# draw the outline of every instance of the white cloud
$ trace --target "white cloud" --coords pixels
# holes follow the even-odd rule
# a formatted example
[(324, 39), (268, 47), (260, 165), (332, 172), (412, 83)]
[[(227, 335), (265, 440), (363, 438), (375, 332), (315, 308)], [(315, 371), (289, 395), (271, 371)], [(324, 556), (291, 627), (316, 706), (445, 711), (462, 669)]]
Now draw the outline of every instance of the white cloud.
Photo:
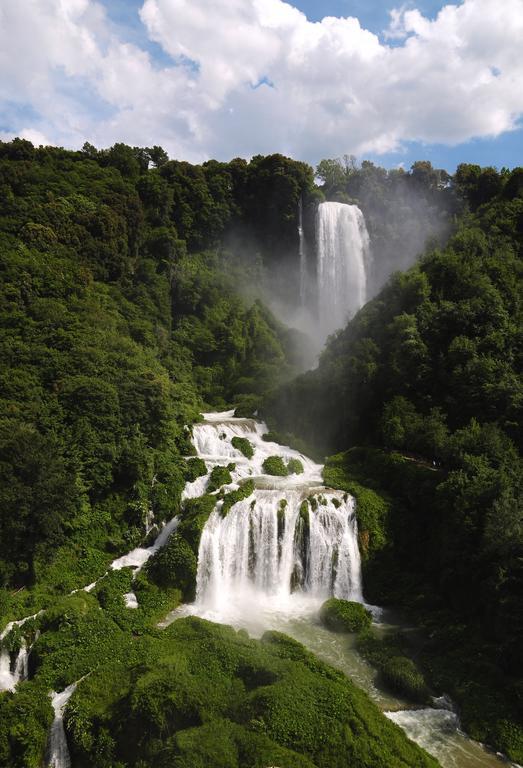
[(400, 8), (391, 15), (391, 25), (383, 40), (361, 27), (357, 19), (328, 17), (314, 24), (289, 3), (274, 0), (145, 0), (140, 15), (149, 37), (174, 59), (172, 66), (157, 65), (147, 51), (125, 41), (123, 32), (110, 24), (102, 6), (93, 0), (3, 0), (0, 10), (0, 101), (11, 123), (0, 120), (3, 131), (32, 131), (35, 138), (79, 147), (86, 139), (102, 147), (120, 140), (139, 145), (162, 144), (172, 155), (192, 160), (279, 151), (312, 160), (344, 153), (387, 152), (407, 141), (459, 143), (474, 137), (495, 136), (513, 128), (523, 112), (523, 61), (520, 51), (523, 34), (523, 0), (465, 0), (459, 5), (446, 5), (432, 21), (414, 9)]

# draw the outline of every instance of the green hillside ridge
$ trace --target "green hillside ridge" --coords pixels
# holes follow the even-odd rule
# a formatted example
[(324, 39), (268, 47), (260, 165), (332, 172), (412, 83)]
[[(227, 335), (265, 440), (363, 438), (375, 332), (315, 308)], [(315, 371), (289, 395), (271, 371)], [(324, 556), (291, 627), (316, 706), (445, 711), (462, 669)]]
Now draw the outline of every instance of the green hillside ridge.
[(520, 598), (523, 586), (522, 464), (521, 460), (523, 413), (522, 342), (523, 169), (499, 172), (460, 165), (453, 184), (468, 206), (446, 247), (429, 249), (419, 263), (403, 274), (395, 274), (378, 296), (367, 304), (346, 327), (331, 338), (316, 368), (277, 390), (267, 399), (265, 412), (274, 428), (315, 444), (325, 453), (351, 450), (327, 461), (325, 481), (355, 494), (358, 503), (366, 598), (375, 603), (403, 605), (414, 619), (425, 624), (431, 639), (424, 652), (426, 666), (438, 687), (453, 695), (460, 705), (464, 726), (477, 739), (491, 743), (520, 763), (523, 758), (523, 666), (523, 612)]

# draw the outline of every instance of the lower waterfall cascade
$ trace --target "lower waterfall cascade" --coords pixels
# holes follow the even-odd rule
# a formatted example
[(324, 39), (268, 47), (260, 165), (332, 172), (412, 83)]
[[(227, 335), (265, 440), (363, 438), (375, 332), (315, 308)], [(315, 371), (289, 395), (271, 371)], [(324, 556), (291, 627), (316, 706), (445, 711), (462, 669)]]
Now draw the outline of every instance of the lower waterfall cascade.
[[(229, 492), (250, 478), (255, 485), (252, 495), (235, 504), (222, 516), (223, 500), (218, 500), (204, 527), (199, 546), (196, 600), (193, 605), (182, 605), (157, 625), (163, 628), (181, 616), (191, 614), (247, 630), (257, 636), (270, 629), (288, 633), (323, 660), (347, 674), (413, 740), (437, 758), (443, 768), (498, 768), (507, 761), (461, 733), (459, 718), (445, 696), (422, 709), (408, 709), (405, 702), (375, 687), (376, 672), (355, 652), (353, 637), (334, 633), (317, 623), (318, 609), (329, 595), (364, 602), (355, 501), (349, 494), (324, 487), (321, 466), (295, 450), (263, 439), (268, 429), (255, 419), (236, 418), (233, 411), (203, 414), (203, 421), (193, 427), (193, 443), (197, 454), (204, 462), (208, 473), (185, 485), (182, 500), (204, 495), (213, 467), (231, 464), (231, 483), (221, 489)], [(55, 716), (50, 729), (46, 765), (50, 768), (71, 768), (71, 762), (64, 725), (64, 711), (80, 680), (59, 692), (49, 692)], [(14, 660), (4, 646), (0, 653), (0, 690), (16, 691), (16, 685), (28, 676), (28, 649), (23, 641)], [(147, 547), (139, 547), (113, 561), (111, 568), (116, 570), (130, 565), (137, 573), (154, 553), (164, 545), (179, 523), (176, 516), (160, 529), (155, 542)], [(285, 461), (300, 460), (304, 473), (282, 476), (266, 475), (262, 464), (268, 457), (277, 455)], [(249, 460), (231, 443), (234, 437), (248, 438), (254, 452)], [(0, 635), (0, 643), (13, 630), (44, 612), (9, 622)], [(134, 591), (123, 596), (129, 610), (139, 606)], [(381, 609), (367, 605), (378, 624), (384, 621)], [(82, 589), (90, 592), (101, 578)]]
[[(459, 718), (445, 696), (434, 700), (433, 705), (420, 709), (409, 709), (404, 701), (384, 693), (376, 684), (376, 673), (355, 651), (353, 637), (333, 633), (318, 624), (318, 609), (329, 595), (364, 603), (355, 501), (351, 496), (324, 486), (321, 466), (293, 449), (262, 439), (268, 427), (253, 419), (235, 418), (233, 411), (203, 414), (204, 421), (193, 427), (193, 442), (197, 455), (205, 462), (208, 473), (186, 486), (183, 497), (193, 498), (204, 494), (213, 467), (234, 463), (232, 482), (223, 489), (228, 492), (250, 478), (256, 486), (252, 495), (233, 505), (222, 518), (220, 500), (204, 526), (199, 546), (196, 603), (175, 609), (159, 626), (166, 626), (180, 616), (192, 614), (247, 630), (254, 636), (271, 629), (289, 634), (327, 662), (348, 674), (409, 737), (438, 759), (443, 768), (498, 768), (507, 761), (470, 739), (461, 731)], [(262, 466), (265, 459), (273, 455), (302, 461), (303, 474), (280, 477), (265, 474)], [(247, 438), (255, 452), (248, 460), (231, 444), (234, 437)], [(383, 611), (375, 606), (366, 605), (377, 623), (385, 627)], [(307, 501), (308, 528), (304, 546), (302, 506)]]

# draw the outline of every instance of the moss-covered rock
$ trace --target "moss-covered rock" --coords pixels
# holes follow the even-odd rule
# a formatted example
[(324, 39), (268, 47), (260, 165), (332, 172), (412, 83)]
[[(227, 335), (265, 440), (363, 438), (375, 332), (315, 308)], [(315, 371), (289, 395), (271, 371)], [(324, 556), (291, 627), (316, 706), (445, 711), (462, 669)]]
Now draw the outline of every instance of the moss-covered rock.
[(304, 471), (303, 463), (299, 459), (291, 458), (287, 464), (287, 472), (289, 475), (294, 474), (302, 474)]
[(162, 587), (175, 587), (180, 589), (185, 599), (189, 600), (193, 598), (197, 571), (197, 557), (188, 542), (176, 531), (170, 537), (166, 545), (157, 552), (151, 559), (148, 566), (148, 573), (155, 583)]
[(207, 493), (212, 493), (216, 491), (224, 485), (228, 485), (232, 482), (232, 478), (230, 469), (230, 465), (228, 466), (216, 466), (212, 469), (207, 487)]
[(240, 418), (250, 418), (254, 417), (258, 409), (260, 400), (259, 396), (255, 395), (244, 395), (239, 398), (234, 411), (234, 416)]
[(385, 683), (391, 690), (412, 700), (423, 703), (427, 703), (429, 699), (429, 693), (423, 677), (412, 660), (406, 657), (392, 657), (386, 661), (381, 670), (381, 675)]
[(238, 502), (251, 496), (255, 489), (254, 480), (248, 479), (241, 484), (239, 488), (224, 495), (223, 498), (223, 503), (221, 509), (222, 516), (226, 515), (232, 506)]
[(241, 452), (247, 459), (251, 459), (254, 454), (254, 450), (252, 445), (250, 441), (246, 438), (234, 436), (231, 441), (233, 447)]
[(274, 455), (276, 456), (270, 456), (265, 459), (262, 465), (263, 470), (265, 474), (276, 476), (288, 476), (288, 470), (286, 465), (282, 457)]
[(337, 632), (358, 632), (370, 626), (372, 619), (370, 612), (360, 603), (335, 598), (331, 598), (324, 602), (320, 610), (320, 619), (325, 626), (330, 629)]
[(193, 457), (188, 459), (185, 466), (184, 474), (186, 482), (194, 482), (198, 477), (203, 476), (207, 473), (207, 468), (204, 461), (198, 457)]
[(430, 691), (421, 672), (413, 660), (405, 655), (405, 644), (400, 635), (395, 635), (383, 638), (378, 637), (371, 631), (366, 631), (359, 636), (357, 644), (358, 651), (374, 666), (379, 670), (381, 680), (385, 687), (402, 696), (414, 702), (421, 703), (428, 703), (430, 696)]

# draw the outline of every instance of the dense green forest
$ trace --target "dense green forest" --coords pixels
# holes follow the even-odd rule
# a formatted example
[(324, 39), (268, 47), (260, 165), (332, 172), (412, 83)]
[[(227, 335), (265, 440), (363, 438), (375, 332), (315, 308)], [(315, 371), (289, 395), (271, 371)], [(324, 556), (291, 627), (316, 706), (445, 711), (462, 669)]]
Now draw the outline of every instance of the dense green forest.
[[(243, 767), (248, 765), (315, 766), (351, 765), (430, 766), (436, 762), (406, 740), (354, 686), (284, 636), (268, 635), (260, 641), (192, 619), (164, 631), (156, 623), (194, 589), (183, 569), (194, 568), (201, 525), (215, 501), (206, 497), (185, 507), (186, 540), (178, 534), (134, 581), (139, 610), (127, 611), (122, 596), (133, 580), (129, 568), (104, 575), (111, 560), (146, 540), (146, 521), (160, 524), (182, 510), (181, 489), (200, 472), (184, 458), (191, 453), (190, 430), (202, 410), (235, 406), (248, 415), (261, 405), (279, 430), (303, 439), (319, 454), (351, 450), (327, 462), (328, 481), (360, 495), (361, 544), (369, 599), (415, 608), (431, 630), (451, 612), (454, 643), (475, 642), (462, 682), (481, 702), (466, 722), (472, 731), (519, 759), (521, 734), (516, 725), (522, 703), (521, 520), (521, 345), (520, 262), (523, 231), (523, 174), (462, 165), (453, 178), (423, 162), (408, 171), (386, 171), (370, 163), (326, 160), (315, 169), (279, 155), (193, 165), (170, 159), (160, 147), (65, 150), (17, 140), (0, 144), (0, 624), (46, 609), (4, 642), (13, 653), (23, 639), (32, 644), (30, 680), (0, 695), (0, 764), (41, 767), (52, 713), (48, 694), (88, 675), (67, 711), (66, 725), (75, 765), (97, 768), (162, 765)], [(324, 199), (358, 203), (365, 212), (374, 247), (374, 288), (392, 269), (409, 266), (428, 238), (433, 246), (414, 268), (397, 276), (328, 344), (317, 369), (297, 378), (307, 340), (278, 320), (264, 300), (273, 291), (287, 301), (298, 301), (298, 203), (303, 201), (305, 230), (312, 242), (316, 204)], [(441, 660), (453, 638), (443, 633), (426, 661), (444, 688), (455, 671)], [(92, 594), (70, 592), (100, 578)]]
[(281, 431), (291, 433), (315, 445), (322, 454), (349, 450), (327, 464), (328, 481), (357, 490), (365, 487), (384, 492), (391, 503), (362, 522), (367, 539), (366, 588), (370, 601), (405, 605), (426, 619), (434, 640), (427, 664), (465, 708), (465, 724), (477, 737), (491, 741), (520, 761), (523, 754), (523, 731), (514, 725), (523, 718), (523, 610), (522, 429), (523, 420), (522, 337), (523, 169), (502, 172), (460, 165), (451, 185), (464, 209), (446, 246), (430, 248), (414, 268), (394, 275), (376, 298), (367, 304), (349, 324), (330, 339), (317, 367), (280, 389), (269, 398), (265, 410)]

